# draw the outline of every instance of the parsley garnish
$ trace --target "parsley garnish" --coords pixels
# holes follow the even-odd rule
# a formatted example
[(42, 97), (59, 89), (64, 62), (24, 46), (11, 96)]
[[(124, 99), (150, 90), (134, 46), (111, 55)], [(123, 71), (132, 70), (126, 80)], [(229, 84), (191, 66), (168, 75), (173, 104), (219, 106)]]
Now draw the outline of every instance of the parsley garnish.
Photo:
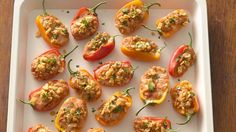
[(153, 82), (149, 82), (148, 85), (148, 89), (150, 92), (154, 92), (155, 88), (155, 84)]
[(116, 106), (118, 107), (115, 107), (114, 111), (113, 109), (114, 113), (116, 113), (120, 112), (124, 109), (120, 106)]

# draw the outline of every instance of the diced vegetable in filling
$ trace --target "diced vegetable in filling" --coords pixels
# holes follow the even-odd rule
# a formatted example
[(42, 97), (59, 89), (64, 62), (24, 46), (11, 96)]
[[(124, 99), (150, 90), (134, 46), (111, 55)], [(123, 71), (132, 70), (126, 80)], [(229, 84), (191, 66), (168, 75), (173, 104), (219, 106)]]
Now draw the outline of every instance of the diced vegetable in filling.
[(132, 78), (134, 72), (134, 68), (133, 70), (132, 66), (125, 64), (119, 61), (115, 61), (117, 62), (106, 64), (109, 66), (107, 66), (108, 68), (104, 70), (102, 70), (100, 74), (97, 78), (98, 82), (105, 83), (106, 83), (110, 86), (119, 86), (125, 84), (130, 81), (130, 78)]
[(92, 15), (88, 15), (90, 14), (86, 15), (78, 19), (74, 22), (72, 23), (71, 27), (72, 33), (76, 35), (79, 34), (77, 35), (89, 36), (95, 32), (97, 31), (98, 26), (98, 22), (96, 17)]
[(55, 44), (59, 44), (67, 42), (69, 38), (69, 34), (64, 24), (57, 18), (53, 16), (49, 15), (43, 15), (40, 20), (40, 24), (41, 23), (43, 27), (46, 32), (46, 35), (50, 38), (50, 42)]
[(158, 49), (158, 46), (152, 41), (142, 37), (136, 36), (135, 37), (131, 37), (129, 41), (127, 39), (127, 42), (124, 42), (125, 46), (130, 49), (142, 52), (152, 53), (156, 53)]
[(142, 120), (135, 120), (134, 126), (135, 132), (168, 132), (167, 128), (167, 124), (161, 120), (150, 120), (144, 119)]
[(131, 105), (131, 103), (128, 99), (128, 98), (122, 95), (120, 96), (113, 95), (107, 102), (100, 107), (96, 114), (105, 121), (107, 122), (111, 122), (115, 121), (119, 119), (122, 113), (126, 113), (128, 109)]
[(69, 89), (66, 81), (62, 80), (57, 80), (59, 81), (50, 81), (43, 86), (42, 89), (32, 94), (30, 101), (32, 105), (34, 105), (39, 109), (44, 109), (45, 107), (49, 107), (54, 105), (52, 104), (56, 104), (60, 101), (69, 93)]
[(194, 106), (193, 101), (194, 101), (195, 93), (191, 90), (191, 86), (188, 86), (192, 84), (190, 84), (188, 85), (180, 85), (176, 86), (177, 89), (176, 90), (173, 96), (174, 96), (175, 100), (174, 101), (174, 107), (179, 110), (182, 114), (189, 113), (194, 113), (194, 109), (193, 111)]
[(96, 51), (102, 46), (106, 44), (107, 44), (107, 43), (111, 36), (107, 33), (103, 32), (105, 33), (99, 33), (95, 36), (96, 37), (92, 39), (88, 44), (88, 51), (89, 49), (90, 53), (94, 53), (90, 51), (94, 51), (95, 52)]
[(157, 29), (161, 32), (159, 33), (164, 32), (169, 32), (175, 30), (176, 30), (176, 26), (182, 27), (183, 26), (184, 26), (189, 23), (189, 20), (188, 15), (186, 11), (182, 9), (177, 9), (179, 10), (176, 10), (169, 14), (165, 17), (160, 19), (160, 20), (157, 24)]
[(176, 61), (179, 62), (179, 65), (175, 70), (178, 74), (182, 74), (184, 72), (195, 62), (196, 58), (196, 57), (195, 53), (191, 50), (185, 50), (185, 52), (183, 54), (178, 57)]
[(166, 70), (163, 68), (158, 66), (154, 66), (146, 72), (145, 73), (141, 79), (141, 81), (140, 90), (145, 99), (152, 100), (157, 100), (162, 98), (164, 92), (166, 92), (168, 90), (169, 80), (168, 74)]
[[(59, 121), (60, 127), (67, 132), (72, 132), (77, 131), (83, 127), (84, 120), (86, 119), (87, 115), (87, 108), (84, 102), (70, 101), (72, 102), (67, 102), (67, 104), (61, 108), (58, 114), (60, 114)], [(80, 104), (81, 103), (83, 104)]]
[(41, 79), (44, 80), (48, 79), (53, 76), (57, 74), (58, 73), (63, 72), (64, 68), (61, 63), (60, 59), (57, 55), (53, 54), (49, 54), (45, 55), (38, 57), (37, 58), (33, 60), (31, 67), (32, 72), (35, 78)]
[(131, 6), (126, 8), (122, 8), (121, 11), (118, 12), (116, 20), (116, 26), (120, 31), (120, 32), (125, 34), (128, 33), (132, 32), (137, 29), (144, 20), (145, 12), (143, 7), (139, 7), (134, 5)]
[(81, 97), (82, 98), (89, 101), (91, 100), (98, 99), (96, 98), (100, 97), (101, 93), (101, 89), (100, 87), (94, 79), (90, 77), (87, 73), (79, 71), (78, 72), (75, 76), (71, 78), (71, 82), (73, 86), (74, 89), (79, 90), (77, 91)]

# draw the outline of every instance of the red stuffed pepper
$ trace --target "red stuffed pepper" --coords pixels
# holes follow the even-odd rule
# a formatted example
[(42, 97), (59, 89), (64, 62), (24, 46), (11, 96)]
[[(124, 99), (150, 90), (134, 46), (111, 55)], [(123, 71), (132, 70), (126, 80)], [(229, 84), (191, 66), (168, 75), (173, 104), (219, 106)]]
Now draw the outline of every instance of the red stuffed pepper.
[(34, 110), (41, 111), (47, 111), (51, 110), (57, 106), (69, 93), (69, 88), (67, 82), (63, 80), (54, 80), (48, 82), (39, 88), (33, 91), (29, 94), (29, 101), (27, 102), (21, 100), (19, 100), (25, 104), (31, 105)]
[(98, 4), (94, 7), (92, 8), (83, 7), (79, 9), (79, 10), (73, 19), (71, 23), (71, 32), (73, 36), (76, 40), (80, 40), (85, 39), (97, 32), (99, 26), (99, 22), (98, 17), (96, 11), (97, 8), (101, 5), (106, 3), (107, 2), (102, 2)]
[(133, 77), (134, 71), (135, 70), (130, 63), (131, 62), (125, 61), (112, 61), (103, 64), (97, 67), (94, 71), (94, 76), (97, 81), (102, 85), (112, 87), (122, 86), (130, 82)]
[(41, 124), (38, 124), (28, 129), (28, 132), (53, 132), (50, 130), (48, 130), (50, 129), (45, 126)]
[(63, 72), (65, 69), (65, 58), (75, 50), (78, 46), (76, 46), (73, 50), (66, 54), (61, 54), (58, 49), (52, 49), (42, 54), (34, 59), (31, 65), (31, 71), (34, 77), (38, 80), (46, 80), (50, 79), (54, 77), (58, 74)]
[(136, 118), (134, 121), (134, 128), (135, 132), (169, 132), (167, 131), (171, 130), (171, 122), (167, 119), (163, 118), (149, 117), (139, 117), (141, 118)]
[(92, 40), (87, 43), (84, 49), (84, 51), (83, 55), (84, 59), (89, 61), (93, 61), (101, 59), (105, 57), (109, 54), (111, 53), (115, 46), (115, 36), (111, 36), (107, 33), (103, 32), (104, 33), (98, 33)]
[(169, 68), (169, 74), (174, 77), (179, 77), (183, 75), (188, 69), (190, 67), (195, 63), (196, 59), (196, 55), (193, 48), (192, 47), (192, 38), (190, 33), (189, 35), (191, 40), (189, 44), (190, 45), (185, 44), (178, 47), (173, 54), (170, 60), (168, 70)]

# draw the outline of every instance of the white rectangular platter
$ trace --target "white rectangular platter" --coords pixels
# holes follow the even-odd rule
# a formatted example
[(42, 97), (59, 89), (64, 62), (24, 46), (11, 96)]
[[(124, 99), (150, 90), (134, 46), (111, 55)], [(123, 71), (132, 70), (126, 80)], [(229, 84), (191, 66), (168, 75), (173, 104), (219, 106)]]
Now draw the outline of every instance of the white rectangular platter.
[[(140, 66), (135, 72), (134, 77), (128, 85), (118, 88), (111, 88), (103, 87), (103, 95), (99, 100), (93, 103), (88, 103), (88, 108), (89, 114), (82, 132), (92, 127), (101, 127), (108, 132), (130, 132), (134, 131), (132, 127), (136, 112), (143, 104), (138, 95), (139, 81), (142, 74), (150, 67), (154, 65), (158, 65), (166, 68), (171, 55), (178, 45), (189, 42), (188, 32), (193, 33), (193, 46), (197, 55), (197, 61), (195, 65), (189, 69), (189, 70), (180, 80), (188, 79), (192, 83), (196, 92), (197, 92), (200, 104), (200, 111), (196, 114), (188, 125), (181, 126), (179, 132), (213, 132), (212, 102), (211, 93), (211, 82), (210, 75), (208, 35), (207, 19), (206, 0), (145, 0), (144, 3), (158, 2), (162, 5), (160, 8), (154, 7), (150, 10), (150, 16), (146, 24), (154, 27), (154, 23), (156, 19), (164, 16), (175, 9), (181, 8), (187, 10), (190, 15), (190, 19), (191, 23), (176, 33), (173, 37), (166, 39), (158, 39), (158, 34), (152, 36), (151, 32), (141, 28), (132, 35), (139, 35), (155, 41), (161, 47), (164, 41), (168, 44), (167, 48), (162, 51), (160, 60), (153, 62), (142, 62), (129, 59), (121, 53), (119, 47), (122, 37), (117, 37), (115, 50), (107, 57), (101, 60), (104, 62), (114, 60), (129, 60), (135, 66)], [(11, 63), (10, 84), (9, 93), (8, 116), (8, 121), (7, 132), (26, 132), (28, 128), (41, 122), (55, 132), (56, 130), (52, 121), (55, 117), (50, 115), (50, 112), (36, 112), (29, 106), (24, 105), (16, 100), (20, 98), (27, 100), (29, 92), (46, 83), (35, 80), (31, 74), (30, 67), (32, 60), (37, 56), (49, 49), (43, 39), (34, 37), (37, 30), (36, 26), (34, 22), (37, 15), (42, 13), (41, 6), (41, 0), (15, 0), (14, 13), (13, 29)], [(92, 112), (92, 108), (96, 108), (101, 104), (101, 100), (105, 100), (117, 90), (122, 90), (130, 86), (135, 86), (136, 89), (130, 92), (133, 98), (133, 105), (126, 116), (121, 123), (113, 127), (106, 127), (102, 126), (96, 121)], [(49, 13), (58, 17), (66, 26), (69, 29), (70, 22), (78, 9), (83, 6), (91, 7), (102, 0), (46, 0), (46, 7)], [(113, 35), (120, 34), (118, 30), (114, 25), (114, 16), (117, 10), (130, 0), (106, 0), (108, 4), (101, 6), (97, 12), (101, 23), (106, 23), (103, 25), (100, 24), (99, 32), (105, 31)], [(168, 117), (172, 122), (172, 128), (180, 128), (174, 123), (181, 122), (185, 119), (175, 111), (172, 107), (169, 94), (165, 101), (160, 105), (152, 107), (148, 107), (141, 112), (139, 116)], [(69, 50), (78, 44), (80, 48), (66, 59), (73, 58), (72, 66), (79, 65), (87, 69), (92, 73), (94, 68), (98, 66), (98, 61), (94, 62), (88, 62), (83, 59), (81, 55), (85, 44), (89, 39), (77, 42), (70, 36), (70, 40), (69, 44), (61, 49)], [(66, 71), (54, 78), (68, 80), (70, 74)], [(177, 80), (170, 77), (170, 87), (173, 87)], [(69, 96), (78, 96), (71, 88)], [(57, 111), (62, 103), (57, 107), (52, 111)]]

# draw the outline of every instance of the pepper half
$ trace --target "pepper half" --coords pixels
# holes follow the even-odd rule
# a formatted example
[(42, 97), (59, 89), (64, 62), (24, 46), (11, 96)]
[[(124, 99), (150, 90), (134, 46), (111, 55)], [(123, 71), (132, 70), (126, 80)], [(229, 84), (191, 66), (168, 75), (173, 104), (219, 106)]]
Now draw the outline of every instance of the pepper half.
[(160, 4), (158, 3), (153, 3), (148, 5), (144, 5), (144, 3), (140, 0), (133, 0), (122, 7), (116, 14), (115, 20), (116, 26), (122, 34), (128, 34), (132, 33), (137, 30), (137, 29), (141, 27), (141, 26), (147, 19), (149, 15), (149, 10), (153, 5), (157, 5), (160, 6)]
[(111, 36), (107, 33), (103, 32), (104, 33), (99, 33), (90, 41), (86, 44), (84, 50), (83, 54), (83, 58), (88, 61), (93, 61), (101, 59), (105, 57), (110, 54), (113, 50), (115, 46), (115, 37), (117, 36)]
[(171, 124), (170, 120), (169, 120), (165, 118), (148, 117), (139, 117), (134, 120), (134, 128), (135, 132), (169, 132), (173, 129), (171, 129)]
[(86, 132), (106, 132), (101, 128), (91, 128)]
[(188, 14), (185, 10), (181, 9), (177, 9), (170, 13), (166, 16), (157, 20), (156, 23), (156, 29), (152, 29), (147, 26), (143, 25), (143, 27), (147, 29), (152, 31), (157, 32), (162, 36), (167, 38), (171, 36), (175, 33), (181, 28), (188, 24), (189, 23), (189, 19)]
[(74, 89), (76, 90), (76, 91), (83, 100), (90, 101), (95, 101), (101, 96), (102, 92), (101, 86), (100, 85), (86, 69), (82, 68), (78, 68), (78, 70), (74, 72), (75, 71), (72, 71), (70, 67), (70, 62), (71, 64), (72, 58), (68, 63), (68, 70), (70, 73), (69, 85)]
[(58, 18), (54, 16), (47, 13), (44, 5), (45, 1), (46, 0), (43, 0), (42, 4), (43, 8), (44, 14), (40, 15), (37, 16), (35, 22), (37, 26), (40, 33), (40, 34), (50, 47), (57, 48), (59, 48), (67, 44), (69, 40), (69, 34), (66, 27), (65, 26)]
[(34, 77), (38, 80), (46, 80), (50, 79), (54, 77), (60, 73), (62, 73), (65, 69), (65, 58), (71, 54), (78, 46), (76, 46), (76, 47), (66, 54), (61, 54), (59, 50), (57, 49), (52, 49), (45, 52), (34, 59), (31, 65), (31, 71)]
[(54, 80), (48, 82), (42, 86), (31, 92), (30, 91), (29, 97), (29, 101), (27, 102), (20, 100), (18, 100), (22, 102), (22, 103), (30, 105), (34, 110), (41, 111), (48, 111), (54, 109), (69, 93), (69, 88), (67, 82), (63, 80)]
[(121, 45), (121, 49), (122, 53), (129, 57), (139, 60), (144, 61), (155, 61), (159, 59), (160, 58), (160, 54), (161, 52), (166, 46), (159, 49), (158, 50), (158, 46), (152, 41), (148, 39), (138, 36), (130, 36), (132, 37), (127, 37), (123, 39)]
[(73, 36), (76, 40), (80, 40), (85, 39), (91, 36), (97, 32), (99, 26), (99, 22), (98, 17), (96, 11), (96, 10), (100, 5), (105, 4), (106, 4), (106, 2), (102, 2), (92, 7), (94, 8), (90, 8), (84, 7), (80, 8), (74, 17), (71, 23), (71, 32)]
[(146, 104), (144, 106), (140, 108), (136, 114), (136, 117), (146, 106), (150, 105), (161, 104), (165, 99), (167, 95), (169, 88), (169, 77), (167, 72), (166, 69), (159, 66), (153, 66), (153, 67), (146, 71), (142, 77), (141, 78), (140, 86), (139, 91), (140, 96), (141, 100)]
[(183, 125), (184, 125), (188, 123), (191, 119), (193, 115), (199, 111), (199, 106), (198, 99), (195, 93), (192, 89), (192, 84), (188, 81), (184, 80), (179, 83), (176, 84), (175, 87), (170, 90), (170, 94), (172, 99), (173, 105), (173, 106), (177, 112), (186, 117), (186, 121), (182, 123), (178, 123), (176, 124)]
[(94, 71), (94, 78), (102, 85), (110, 87), (116, 87), (123, 86), (129, 83), (133, 77), (135, 69), (135, 67), (134, 69), (129, 61), (111, 61), (100, 65)]
[(124, 117), (128, 111), (132, 104), (132, 99), (129, 93), (129, 90), (134, 89), (132, 86), (131, 88), (127, 88), (125, 91), (121, 92), (119, 91), (115, 93), (106, 101), (99, 107), (95, 114), (95, 117), (97, 121), (101, 124), (106, 126), (110, 126), (118, 124)]
[(196, 59), (196, 55), (193, 48), (192, 47), (192, 37), (190, 33), (189, 34), (190, 38), (190, 42), (187, 46), (187, 44), (184, 44), (178, 47), (174, 52), (170, 60), (168, 68), (169, 72), (170, 75), (174, 77), (179, 77), (183, 75), (188, 69), (190, 67), (195, 63)]
[(82, 100), (75, 97), (71, 97), (67, 99), (66, 99), (59, 110), (54, 122), (55, 126), (59, 132), (80, 132), (80, 131), (84, 124), (88, 114), (87, 106), (86, 102)]

